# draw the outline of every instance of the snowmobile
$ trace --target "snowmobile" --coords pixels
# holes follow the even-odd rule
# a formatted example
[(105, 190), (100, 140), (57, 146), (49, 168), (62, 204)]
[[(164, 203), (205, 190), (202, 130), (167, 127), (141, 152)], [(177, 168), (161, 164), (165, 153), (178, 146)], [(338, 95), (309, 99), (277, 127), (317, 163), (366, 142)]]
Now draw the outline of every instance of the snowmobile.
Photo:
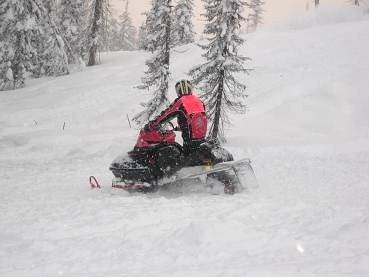
[(246, 159), (234, 161), (232, 154), (222, 147), (217, 143), (210, 141), (199, 142), (198, 146), (190, 154), (186, 154), (182, 146), (176, 142), (176, 136), (175, 131), (179, 130), (170, 121), (163, 124), (156, 130), (151, 130), (141, 129), (134, 149), (123, 155), (117, 157), (111, 164), (109, 168), (115, 177), (112, 182), (112, 187), (122, 189), (131, 192), (153, 192), (162, 187), (169, 187), (175, 185), (197, 182), (209, 188), (220, 184), (223, 188), (224, 193), (229, 194), (233, 194), (244, 189), (246, 185), (243, 182), (246, 175), (246, 182), (250, 181), (255, 184), (256, 181), (250, 160)]

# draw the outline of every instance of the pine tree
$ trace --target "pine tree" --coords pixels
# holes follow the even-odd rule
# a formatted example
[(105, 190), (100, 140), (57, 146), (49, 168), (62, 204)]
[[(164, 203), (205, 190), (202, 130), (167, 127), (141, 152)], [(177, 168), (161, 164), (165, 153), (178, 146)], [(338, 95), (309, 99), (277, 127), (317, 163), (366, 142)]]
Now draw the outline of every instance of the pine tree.
[(0, 0), (0, 35), (1, 39), (0, 44), (0, 66), (2, 69), (0, 72), (0, 83), (7, 83), (7, 87), (9, 87), (9, 81), (10, 71), (12, 74), (13, 88), (19, 88), (24, 86), (25, 82), (25, 76), (26, 70), (30, 71), (34, 70), (34, 62), (37, 58), (38, 54), (37, 47), (37, 42), (42, 34), (42, 30), (40, 22), (43, 20), (43, 12), (39, 7), (42, 3), (36, 3), (40, 5), (35, 5), (35, 0), (25, 1), (27, 0), (18, 1)]
[(114, 51), (123, 50), (121, 49), (120, 32), (120, 25), (117, 19), (113, 17), (109, 17), (108, 30), (108, 38), (106, 42), (104, 44), (103, 49), (107, 51)]
[(92, 3), (91, 8), (92, 12), (90, 25), (89, 28), (89, 35), (87, 39), (87, 43), (89, 51), (88, 50), (89, 54), (88, 62), (87, 66), (93, 66), (97, 64), (98, 63), (97, 58), (97, 53), (100, 41), (100, 34), (102, 27), (104, 23), (104, 0), (93, 0)]
[(153, 94), (153, 98), (146, 103), (142, 104), (145, 109), (134, 117), (134, 120), (139, 124), (143, 124), (157, 115), (159, 111), (166, 107), (169, 103), (168, 96), (168, 85), (170, 74), (169, 68), (170, 56), (170, 33), (171, 23), (170, 4), (170, 0), (156, 0), (157, 10), (155, 21), (151, 27), (153, 36), (152, 42), (156, 47), (153, 57), (146, 62), (148, 69), (145, 73), (145, 75), (142, 79), (143, 84), (138, 88), (151, 90)]
[[(43, 14), (46, 16), (44, 21), (42, 22), (43, 32), (41, 39), (41, 44), (39, 45), (40, 55), (39, 61), (40, 69), (39, 76), (43, 75), (52, 76), (57, 76), (67, 74), (69, 74), (68, 63), (68, 56), (65, 43), (67, 43), (61, 33), (56, 24), (57, 20), (58, 22), (56, 11), (56, 0), (45, 1), (45, 3)], [(69, 54), (73, 57), (74, 54), (69, 50)]]
[(123, 50), (134, 50), (136, 47), (136, 30), (132, 23), (132, 20), (128, 12), (128, 6), (129, 2), (130, 1), (126, 0), (126, 6), (124, 12), (121, 14), (120, 19), (120, 29), (119, 33), (120, 43), (120, 49)]
[(147, 37), (147, 29), (146, 22), (145, 20), (139, 28), (138, 34), (137, 43), (138, 48), (144, 50), (148, 51), (147, 44), (148, 46)]
[(209, 135), (210, 139), (216, 140), (220, 140), (224, 139), (224, 124), (230, 123), (228, 116), (228, 112), (245, 112), (245, 106), (243, 100), (248, 96), (245, 94), (246, 86), (238, 81), (235, 77), (236, 74), (249, 72), (244, 66), (244, 62), (249, 59), (238, 54), (238, 48), (245, 42), (239, 35), (241, 24), (245, 20), (242, 15), (243, 10), (246, 4), (243, 0), (204, 0), (206, 11), (206, 22), (204, 33), (209, 36), (207, 45), (201, 46), (206, 52), (202, 55), (206, 59), (205, 63), (192, 69), (190, 73), (193, 79), (193, 83), (200, 86), (203, 98), (207, 108), (207, 113), (212, 122)]
[[(158, 25), (160, 22), (158, 24), (158, 16), (162, 8), (163, 2), (163, 0), (152, 0), (152, 5), (150, 10), (147, 14), (146, 19), (146, 34), (147, 36), (145, 41), (146, 43), (146, 47), (147, 51), (153, 52), (159, 48), (160, 48), (160, 43), (158, 39), (157, 40)], [(167, 19), (163, 18), (164, 21), (167, 22)], [(161, 27), (161, 31), (165, 29)]]
[[(111, 51), (110, 47), (111, 43), (111, 40), (114, 40), (113, 35), (113, 33), (117, 30), (114, 30), (115, 28), (119, 29), (119, 24), (117, 20), (113, 17), (112, 9), (110, 4), (110, 0), (103, 0), (103, 1), (102, 24), (100, 29), (99, 34), (100, 39), (98, 45), (98, 49), (104, 51)], [(115, 27), (114, 25), (117, 23), (118, 23)]]
[[(54, 1), (28, 0), (13, 1), (9, 0), (0, 0), (0, 35), (1, 39), (0, 52), (0, 75), (0, 80), (8, 80), (12, 74), (13, 88), (23, 87), (25, 83), (25, 77), (27, 72), (31, 73), (35, 76), (38, 77), (44, 74), (51, 75), (58, 75), (68, 73), (68, 66), (67, 53), (71, 53), (71, 48), (68, 42), (63, 39), (55, 21), (56, 21)], [(10, 70), (4, 70), (10, 63)]]
[[(46, 35), (49, 39), (49, 44), (54, 45), (53, 50), (50, 50), (51, 56), (58, 57), (53, 59), (56, 61), (55, 67), (58, 68), (58, 64), (64, 64), (64, 72), (67, 73), (70, 71), (67, 69), (68, 61), (68, 56), (71, 63), (75, 63), (79, 65), (84, 65), (80, 58), (79, 54), (75, 52), (73, 47), (68, 40), (64, 36), (59, 26), (60, 22), (60, 18), (57, 11), (57, 4), (60, 0), (43, 0), (46, 4), (46, 10), (44, 7), (43, 12), (46, 23), (45, 31)], [(82, 0), (83, 6), (82, 10), (85, 11), (85, 2), (86, 1)], [(52, 75), (60, 75), (61, 70), (60, 72)], [(86, 14), (83, 11), (82, 17)], [(47, 49), (45, 53), (49, 53)], [(60, 60), (58, 63), (58, 59)]]
[(68, 59), (69, 63), (73, 63), (76, 55), (79, 58), (83, 56), (83, 44), (84, 32), (86, 23), (85, 19), (85, 11), (84, 0), (61, 0), (59, 4), (60, 25), (60, 29), (61, 33), (65, 39), (70, 45), (72, 49), (74, 55), (68, 53)]
[(258, 25), (262, 23), (262, 15), (264, 11), (263, 8), (263, 4), (264, 6), (265, 2), (261, 0), (251, 0), (248, 6), (251, 12), (250, 13), (247, 22), (248, 20), (248, 31), (251, 27), (252, 30), (256, 30), (258, 26)]
[(180, 0), (177, 4), (174, 9), (173, 37), (176, 45), (182, 45), (194, 42), (194, 33), (193, 29), (194, 29), (192, 21), (193, 15), (194, 14), (193, 9), (193, 0)]
[(142, 49), (153, 53), (156, 49), (155, 40), (155, 35), (153, 34), (154, 28), (155, 19), (155, 15), (157, 12), (158, 1), (156, 0), (152, 0), (151, 7), (149, 11), (142, 14), (145, 15), (145, 20), (142, 24), (139, 29), (138, 40), (139, 49)]

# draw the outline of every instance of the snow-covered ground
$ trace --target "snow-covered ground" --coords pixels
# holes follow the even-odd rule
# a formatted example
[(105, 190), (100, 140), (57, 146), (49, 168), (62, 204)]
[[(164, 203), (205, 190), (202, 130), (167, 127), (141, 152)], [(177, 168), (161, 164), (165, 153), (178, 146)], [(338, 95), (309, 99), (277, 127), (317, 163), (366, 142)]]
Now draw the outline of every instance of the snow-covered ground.
[[(259, 183), (259, 188), (237, 195), (213, 195), (205, 193), (159, 193), (146, 195), (115, 192), (109, 188), (111, 177), (108, 166), (115, 156), (130, 149), (136, 140), (137, 130), (130, 128), (127, 119), (140, 109), (138, 103), (147, 97), (133, 87), (140, 83), (147, 52), (111, 53), (102, 56), (103, 64), (68, 76), (30, 81), (25, 89), (0, 93), (0, 276), (252, 276), (353, 276), (362, 277), (369, 275), (369, 20), (362, 20), (314, 27), (259, 32), (249, 35), (243, 52), (252, 58), (253, 73), (245, 78), (249, 88), (248, 114), (233, 116), (234, 125), (230, 127), (227, 147), (238, 158), (246, 156), (251, 158)], [(185, 46), (174, 51), (172, 84), (186, 73), (190, 67), (199, 63), (201, 51), (195, 46)], [(88, 189), (88, 178), (94, 174), (105, 187), (100, 191)]]

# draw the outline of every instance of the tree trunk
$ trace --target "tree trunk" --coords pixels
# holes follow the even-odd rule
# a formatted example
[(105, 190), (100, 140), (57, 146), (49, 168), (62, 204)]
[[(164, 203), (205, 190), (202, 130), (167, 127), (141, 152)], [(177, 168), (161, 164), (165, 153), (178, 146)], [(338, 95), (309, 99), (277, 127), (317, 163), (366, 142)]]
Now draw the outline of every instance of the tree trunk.
[(315, 6), (316, 8), (319, 4), (319, 0), (315, 0)]
[(220, 127), (221, 111), (224, 89), (224, 75), (225, 73), (223, 68), (220, 72), (219, 80), (218, 84), (217, 95), (215, 111), (214, 119), (212, 129), (211, 136), (210, 136), (212, 140), (218, 141), (218, 136)]
[[(167, 5), (167, 6), (169, 10), (169, 14), (167, 18), (166, 19), (166, 30), (165, 28), (166, 36), (165, 46), (164, 55), (165, 55), (164, 60), (164, 65), (166, 66), (167, 72), (169, 72), (170, 56), (170, 47), (171, 27), (171, 23), (170, 8), (171, 10), (170, 4), (171, 0), (168, 0)], [(169, 86), (169, 78), (168, 74), (165, 74), (164, 79), (164, 83), (163, 90), (163, 95), (167, 95)]]
[(102, 1), (104, 0), (95, 0), (95, 7), (93, 21), (91, 30), (90, 39), (92, 42), (91, 46), (89, 50), (89, 55), (88, 66), (92, 66), (97, 64), (97, 51), (98, 45), (97, 38), (99, 30), (99, 21), (101, 20), (102, 14)]
[(357, 6), (361, 5), (359, 4), (359, 0), (355, 0), (354, 4)]
[(18, 31), (16, 34), (16, 50), (14, 54), (13, 60), (11, 64), (11, 68), (13, 73), (13, 87), (14, 89), (21, 88), (25, 86), (24, 65), (24, 49), (23, 47), (24, 39), (22, 31)]

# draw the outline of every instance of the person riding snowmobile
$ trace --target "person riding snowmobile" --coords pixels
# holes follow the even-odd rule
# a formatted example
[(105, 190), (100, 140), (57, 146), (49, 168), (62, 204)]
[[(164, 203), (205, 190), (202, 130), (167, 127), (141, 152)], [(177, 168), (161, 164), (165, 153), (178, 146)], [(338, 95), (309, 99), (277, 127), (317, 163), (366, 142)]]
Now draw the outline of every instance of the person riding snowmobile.
[(193, 94), (193, 87), (189, 80), (182, 80), (176, 83), (175, 88), (178, 97), (174, 101), (172, 104), (153, 120), (148, 123), (145, 127), (146, 130), (156, 130), (162, 123), (167, 122), (177, 117), (179, 128), (182, 133), (184, 154), (187, 155), (199, 148), (199, 145), (205, 141), (207, 130), (207, 118), (204, 104), (197, 96)]
[[(114, 175), (112, 186), (116, 188), (120, 188), (130, 192), (148, 192), (155, 191), (162, 187), (198, 183), (204, 184), (211, 189), (218, 184), (224, 185), (224, 192), (230, 194), (240, 191), (242, 187), (238, 174), (243, 171), (243, 166), (249, 170), (249, 174), (253, 174), (250, 161), (246, 159), (234, 162), (232, 154), (215, 142), (206, 139), (208, 121), (203, 102), (194, 94), (190, 81), (182, 80), (175, 85), (178, 98), (158, 116), (147, 124), (140, 131), (135, 147), (125, 155), (118, 156), (109, 167)], [(162, 131), (161, 125), (177, 117), (179, 127), (182, 132), (183, 142), (182, 148), (175, 140), (175, 129)]]

